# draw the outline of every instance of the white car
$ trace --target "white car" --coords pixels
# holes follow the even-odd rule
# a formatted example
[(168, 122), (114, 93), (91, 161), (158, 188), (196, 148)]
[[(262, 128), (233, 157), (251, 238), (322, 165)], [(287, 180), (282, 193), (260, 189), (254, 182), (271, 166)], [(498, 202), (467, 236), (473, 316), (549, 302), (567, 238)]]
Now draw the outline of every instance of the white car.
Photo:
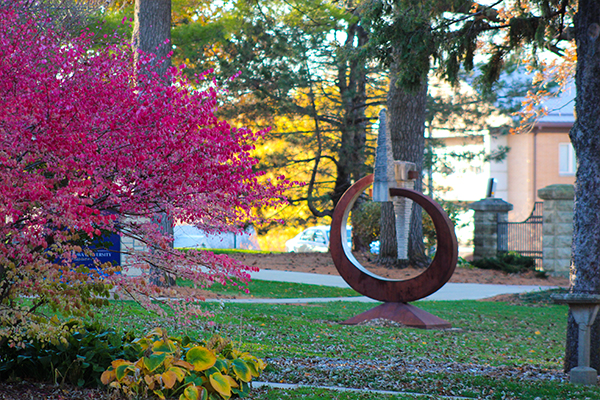
[(371, 242), (370, 247), (370, 252), (373, 254), (379, 254), (380, 250), (380, 241), (379, 240)]
[[(315, 227), (307, 228), (299, 234), (285, 243), (285, 250), (288, 252), (322, 252), (324, 253), (329, 251), (329, 240), (330, 226), (317, 226)], [(347, 238), (350, 248), (352, 244), (351, 239), (351, 227), (347, 227)]]

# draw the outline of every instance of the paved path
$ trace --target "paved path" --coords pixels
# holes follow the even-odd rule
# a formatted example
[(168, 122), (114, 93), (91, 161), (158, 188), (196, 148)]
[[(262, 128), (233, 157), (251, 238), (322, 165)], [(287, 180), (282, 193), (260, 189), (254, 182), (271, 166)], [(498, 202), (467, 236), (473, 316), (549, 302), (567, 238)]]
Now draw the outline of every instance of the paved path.
[[(447, 283), (445, 286), (423, 300), (474, 300), (492, 297), (497, 295), (528, 292), (548, 289), (551, 287), (544, 287), (528, 285), (507, 285), (485, 284), (457, 283)], [(335, 275), (327, 275), (308, 273), (279, 271), (273, 270), (259, 270), (261, 271), (251, 273), (252, 279), (271, 281), (299, 283), (349, 288), (348, 284), (344, 281), (342, 277)], [(234, 300), (237, 302), (262, 302), (277, 303), (335, 301), (374, 301), (365, 297), (344, 297), (340, 298), (318, 299), (243, 299)]]
[(469, 400), (473, 398), (455, 396), (433, 395), (425, 394), (414, 392), (403, 392), (383, 390), (347, 388), (338, 386), (323, 386), (315, 385), (293, 384), (279, 383), (267, 382), (253, 381), (251, 386), (256, 388), (264, 386), (279, 389), (288, 389), (286, 390), (302, 388), (315, 388), (341, 392), (347, 392), (370, 393), (374, 395), (382, 395), (405, 396), (429, 398), (459, 400)]

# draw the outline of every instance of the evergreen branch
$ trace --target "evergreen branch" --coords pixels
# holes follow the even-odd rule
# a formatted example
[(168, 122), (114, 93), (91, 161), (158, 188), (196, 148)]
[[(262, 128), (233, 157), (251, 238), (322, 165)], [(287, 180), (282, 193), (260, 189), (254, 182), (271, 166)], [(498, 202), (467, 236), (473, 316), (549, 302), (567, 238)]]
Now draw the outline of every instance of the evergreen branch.
[[(487, 20), (495, 22), (501, 21), (497, 19), (497, 11), (493, 7), (503, 2), (503, 0), (499, 0), (489, 6), (484, 6), (477, 4), (479, 11), (471, 14), (469, 11), (464, 11), (464, 13), (469, 13), (469, 14), (457, 19), (451, 20), (439, 26), (432, 29), (432, 31), (443, 29), (447, 27), (474, 17), (480, 17)], [(493, 10), (495, 14), (492, 16), (484, 15), (484, 11)], [(457, 10), (446, 10), (449, 12), (454, 12), (463, 13)]]

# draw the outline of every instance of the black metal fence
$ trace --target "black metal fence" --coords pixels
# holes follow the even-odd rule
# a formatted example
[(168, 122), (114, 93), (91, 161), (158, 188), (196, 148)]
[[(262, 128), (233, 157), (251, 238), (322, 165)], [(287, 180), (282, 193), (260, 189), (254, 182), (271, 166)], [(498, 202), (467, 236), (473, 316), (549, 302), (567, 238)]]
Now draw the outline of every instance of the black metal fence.
[(536, 202), (530, 215), (525, 221), (519, 222), (498, 222), (497, 247), (498, 252), (515, 252), (524, 256), (535, 258), (535, 262), (538, 269), (542, 267), (542, 262), (543, 250), (542, 245), (543, 223), (543, 202)]

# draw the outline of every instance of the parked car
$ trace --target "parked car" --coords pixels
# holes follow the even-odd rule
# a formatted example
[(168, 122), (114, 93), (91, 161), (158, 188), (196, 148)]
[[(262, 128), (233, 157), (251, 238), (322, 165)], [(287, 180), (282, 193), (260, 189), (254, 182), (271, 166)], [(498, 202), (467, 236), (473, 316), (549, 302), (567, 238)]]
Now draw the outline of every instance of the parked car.
[(373, 254), (379, 254), (380, 250), (380, 241), (379, 240), (371, 242), (370, 247), (370, 252)]
[[(329, 252), (330, 232), (330, 226), (317, 226), (306, 229), (285, 243), (285, 250), (288, 252)], [(347, 226), (347, 235), (348, 245), (352, 247), (351, 236), (351, 227)]]
[(258, 242), (256, 233), (253, 226), (249, 226), (241, 233), (226, 232), (220, 233), (209, 233), (191, 225), (183, 224), (174, 226), (174, 248), (198, 248), (221, 249), (239, 249), (260, 250), (260, 246)]

